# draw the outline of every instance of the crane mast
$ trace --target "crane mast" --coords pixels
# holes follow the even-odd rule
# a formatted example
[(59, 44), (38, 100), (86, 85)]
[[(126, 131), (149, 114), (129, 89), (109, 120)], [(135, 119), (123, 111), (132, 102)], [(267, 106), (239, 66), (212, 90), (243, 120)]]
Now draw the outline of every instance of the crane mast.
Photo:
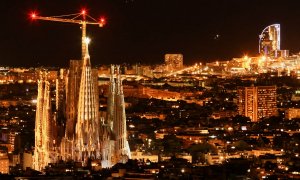
[[(105, 20), (104, 18), (100, 18), (100, 20), (98, 21), (92, 17), (87, 14), (85, 10), (84, 10), (80, 13), (65, 15), (55, 16), (45, 17), (36, 15), (36, 13), (32, 13), (31, 16), (32, 19), (37, 20), (51, 21), (58, 22), (68, 23), (79, 24), (81, 25), (82, 33), (82, 40), (81, 44), (82, 54), (82, 59), (83, 59), (86, 52), (86, 42), (85, 44), (86, 36), (86, 26), (89, 25), (99, 25), (99, 27), (103, 27), (105, 24)], [(78, 17), (82, 17), (82, 19), (78, 19)], [(85, 17), (87, 17), (91, 20), (85, 20), (88, 18)], [(70, 18), (65, 18), (68, 17)]]

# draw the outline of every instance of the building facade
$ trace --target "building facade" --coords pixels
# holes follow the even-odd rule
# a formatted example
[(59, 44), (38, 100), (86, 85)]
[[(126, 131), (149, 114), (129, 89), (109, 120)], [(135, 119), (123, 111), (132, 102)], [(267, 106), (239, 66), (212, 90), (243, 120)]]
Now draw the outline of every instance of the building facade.
[(288, 108), (287, 110), (286, 108), (285, 114), (285, 118), (289, 120), (295, 119), (296, 118), (300, 118), (300, 108)]
[(4, 152), (0, 151), (0, 174), (9, 174), (9, 160), (7, 152)]
[(273, 24), (271, 25), (266, 27), (262, 32), (259, 37), (259, 53), (266, 56), (270, 56), (269, 55), (273, 56), (277, 53), (275, 52), (280, 50), (280, 24)]
[(253, 86), (251, 87), (239, 87), (237, 92), (238, 94), (238, 114), (241, 115), (248, 117), (252, 120), (251, 121), (255, 122), (262, 118), (269, 117), (277, 114), (276, 95), (276, 86)]
[(166, 70), (169, 72), (171, 72), (182, 69), (183, 67), (183, 55), (181, 54), (165, 54), (165, 60)]

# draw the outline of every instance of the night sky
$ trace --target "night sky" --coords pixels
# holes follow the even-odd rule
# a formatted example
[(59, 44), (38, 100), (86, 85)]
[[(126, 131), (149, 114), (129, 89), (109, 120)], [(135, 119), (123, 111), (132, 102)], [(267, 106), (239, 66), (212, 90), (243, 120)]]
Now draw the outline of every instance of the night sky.
[(258, 36), (265, 26), (275, 23), (281, 23), (281, 49), (288, 49), (293, 53), (300, 52), (300, 1), (296, 0), (187, 0), (1, 0), (0, 5), (1, 24), (0, 33), (0, 52), (1, 56), (0, 65), (21, 66), (68, 66), (69, 59), (81, 59), (81, 31), (79, 25), (55, 22), (41, 21), (32, 21), (29, 17), (30, 11), (35, 10), (42, 16), (50, 16), (76, 13), (85, 7), (91, 16), (97, 18), (104, 15), (107, 19), (107, 24), (103, 29), (96, 26), (88, 26), (87, 34), (92, 40), (89, 48), (93, 65), (117, 63), (140, 63), (144, 64), (163, 63), (164, 53), (182, 53), (184, 57), (184, 64), (191, 64), (199, 61), (206, 62), (217, 60), (226, 60), (244, 55), (255, 56), (258, 50)]

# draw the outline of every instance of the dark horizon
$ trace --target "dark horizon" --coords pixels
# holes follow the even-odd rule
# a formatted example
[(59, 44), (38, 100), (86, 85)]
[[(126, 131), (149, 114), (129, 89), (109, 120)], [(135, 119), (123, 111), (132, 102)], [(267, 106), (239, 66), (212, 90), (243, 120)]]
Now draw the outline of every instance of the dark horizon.
[(89, 14), (97, 18), (103, 15), (108, 19), (105, 27), (88, 26), (87, 34), (92, 39), (90, 47), (91, 60), (93, 65), (104, 64), (139, 63), (144, 64), (163, 63), (165, 53), (182, 53), (184, 57), (184, 64), (190, 64), (201, 61), (208, 62), (215, 60), (229, 60), (234, 57), (240, 57), (244, 55), (254, 56), (258, 54), (258, 36), (265, 26), (276, 23), (281, 24), (281, 49), (289, 49), (291, 53), (299, 53), (300, 31), (300, 13), (298, 9), (300, 2), (289, 1), (253, 0), (192, 0), (188, 2), (181, 0), (100, 0), (96, 1), (90, 0), (75, 0), (62, 2), (58, 0), (28, 0), (20, 2), (16, 0), (1, 2), (0, 10), (3, 25), (0, 30), (2, 42), (0, 46), (1, 60), (0, 66), (60, 66), (67, 67), (70, 59), (80, 59), (81, 53), (81, 31), (79, 25), (55, 22), (39, 21), (32, 21), (29, 17), (30, 12), (35, 10), (42, 16), (50, 16), (75, 13), (79, 12), (82, 8), (87, 8)]

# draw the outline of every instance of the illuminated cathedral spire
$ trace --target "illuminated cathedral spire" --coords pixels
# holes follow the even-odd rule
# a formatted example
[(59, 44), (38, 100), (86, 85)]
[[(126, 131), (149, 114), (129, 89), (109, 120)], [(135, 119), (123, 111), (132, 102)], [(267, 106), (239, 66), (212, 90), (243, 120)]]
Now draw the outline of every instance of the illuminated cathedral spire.
[(121, 162), (125, 162), (131, 157), (130, 152), (127, 136), (126, 119), (125, 106), (123, 90), (122, 81), (121, 77), (120, 66), (116, 66), (116, 78), (115, 80), (111, 82), (111, 86), (114, 86), (114, 95), (110, 98), (114, 98), (113, 102), (114, 102), (113, 106), (114, 106), (113, 125), (112, 130), (113, 128), (113, 132), (115, 135), (115, 139), (116, 141), (114, 147), (114, 154), (116, 162), (114, 163)]
[(47, 72), (40, 72), (40, 77), (38, 81), (38, 92), (36, 109), (35, 132), (35, 146), (33, 160), (33, 169), (40, 171), (44, 169), (48, 164), (54, 162), (56, 157), (55, 152), (54, 143), (55, 141), (54, 132), (56, 129), (55, 125), (56, 125), (53, 117), (51, 111), (50, 83), (47, 80)]
[(110, 71), (110, 81), (108, 93), (107, 108), (107, 115), (106, 120), (108, 125), (109, 124), (112, 129), (113, 127), (114, 118), (114, 114), (115, 92), (115, 68), (112, 64), (111, 66)]
[(97, 92), (95, 88), (94, 81), (92, 76), (92, 72), (89, 53), (88, 54), (88, 49), (89, 39), (86, 39), (86, 53), (83, 61), (79, 93), (78, 108), (78, 113), (76, 126), (75, 131), (75, 155), (77, 160), (81, 161), (86, 163), (88, 159), (96, 159), (100, 158), (100, 152), (101, 154), (100, 148), (99, 131), (100, 127), (99, 118), (99, 114), (96, 100)]

